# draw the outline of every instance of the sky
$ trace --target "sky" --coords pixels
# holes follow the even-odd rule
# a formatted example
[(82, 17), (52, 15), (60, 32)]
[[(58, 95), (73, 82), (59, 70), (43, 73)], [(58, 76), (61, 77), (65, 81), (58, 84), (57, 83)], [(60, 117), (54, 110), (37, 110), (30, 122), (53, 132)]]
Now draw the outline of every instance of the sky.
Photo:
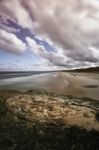
[(0, 71), (21, 71), (56, 70), (70, 69), (92, 67), (99, 66), (99, 0), (0, 0)]

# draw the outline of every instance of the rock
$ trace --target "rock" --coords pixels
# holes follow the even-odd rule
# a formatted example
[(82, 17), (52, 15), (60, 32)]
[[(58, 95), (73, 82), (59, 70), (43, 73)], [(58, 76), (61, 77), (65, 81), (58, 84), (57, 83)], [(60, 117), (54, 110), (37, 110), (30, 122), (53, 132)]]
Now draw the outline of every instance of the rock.
[(98, 121), (99, 123), (99, 112), (96, 112), (95, 117), (96, 121)]
[(46, 109), (43, 110), (43, 115), (47, 117), (48, 115), (48, 113)]
[[(89, 108), (84, 105), (80, 105), (81, 100), (84, 101), (81, 99), (74, 99), (70, 99), (66, 97), (65, 98), (65, 104), (64, 101), (64, 97), (62, 100), (62, 97), (43, 93), (43, 95), (40, 93), (38, 94), (34, 92), (30, 92), (30, 95), (25, 93), (15, 96), (9, 98), (8, 97), (6, 101), (0, 101), (0, 139), (1, 145), (0, 150), (5, 150), (10, 149), (8, 150), (26, 149), (33, 150), (31, 149), (42, 150), (54, 150), (52, 149), (58, 150), (56, 149), (62, 150), (60, 149), (76, 150), (99, 149), (99, 132), (95, 130), (99, 130), (99, 111), (98, 113), (97, 111), (95, 115), (95, 110), (91, 108), (91, 105)], [(97, 121), (96, 122), (93, 116), (95, 116)], [(90, 128), (90, 131), (85, 130)]]
[(76, 113), (76, 111), (74, 110), (72, 110), (68, 112), (68, 114), (73, 115), (77, 114)]
[(84, 111), (83, 116), (87, 118), (92, 117), (92, 114), (89, 112), (85, 112)]

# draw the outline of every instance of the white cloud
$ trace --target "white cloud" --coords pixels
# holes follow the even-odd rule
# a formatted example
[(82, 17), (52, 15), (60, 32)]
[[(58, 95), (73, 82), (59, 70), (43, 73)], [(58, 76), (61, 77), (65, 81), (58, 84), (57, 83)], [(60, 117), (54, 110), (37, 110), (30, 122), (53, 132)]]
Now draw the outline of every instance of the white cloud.
[(97, 17), (97, 13), (99, 13), (99, 2), (95, 0), (96, 1), (90, 0), (79, 0), (81, 1), (75, 0), (60, 0), (62, 1), (54, 0), (55, 1), (42, 0), (42, 3), (39, 2), (39, 0), (30, 1), (28, 4), (26, 0), (24, 1), (25, 5), (30, 9), (28, 9), (29, 13), (33, 16), (35, 21), (37, 22), (38, 26), (35, 27), (35, 31), (41, 35), (46, 37), (52, 41), (57, 45), (63, 49), (64, 53), (64, 55), (71, 58), (75, 60), (89, 61), (93, 58), (95, 59), (93, 54), (88, 47), (92, 45), (94, 45), (98, 42), (99, 32), (99, 18)]
[(21, 25), (22, 27), (27, 28), (32, 28), (32, 24), (33, 25), (29, 14), (24, 8), (23, 6), (22, 8), (21, 1), (19, 0), (9, 0), (11, 1), (7, 0), (4, 0), (0, 2), (0, 14), (6, 15), (5, 16), (9, 19), (11, 19)]
[(61, 48), (60, 50), (58, 49), (57, 53), (53, 51), (54, 52), (49, 52), (45, 49), (44, 45), (38, 45), (35, 40), (28, 37), (26, 38), (27, 44), (29, 47), (33, 52), (34, 53), (38, 56), (39, 56), (44, 59), (47, 60), (55, 66), (65, 66), (66, 65), (66, 61), (69, 59), (61, 53)]
[(99, 57), (99, 49), (92, 47), (88, 48), (91, 50), (95, 58), (98, 59)]
[(37, 44), (35, 40), (30, 38), (31, 37), (26, 37), (27, 44), (35, 54), (42, 57), (42, 56), (47, 54), (47, 52), (44, 47), (45, 46), (39, 45)]
[(14, 35), (16, 34), (10, 33), (9, 32), (2, 30), (4, 29), (0, 29), (0, 49), (2, 50), (6, 50), (10, 52), (16, 53), (23, 52), (26, 48), (25, 42), (24, 44), (20, 39), (19, 39)]

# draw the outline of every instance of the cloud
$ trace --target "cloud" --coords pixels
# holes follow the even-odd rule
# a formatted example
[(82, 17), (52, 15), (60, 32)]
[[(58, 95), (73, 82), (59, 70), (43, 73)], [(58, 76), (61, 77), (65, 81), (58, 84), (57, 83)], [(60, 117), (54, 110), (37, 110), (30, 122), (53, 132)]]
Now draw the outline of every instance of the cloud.
[(1, 1), (0, 2), (0, 14), (7, 17), (5, 18), (8, 19), (9, 19), (21, 25), (22, 27), (27, 28), (32, 28), (32, 21), (28, 12), (26, 12), (28, 11), (23, 8), (25, 7), (22, 7), (21, 2), (20, 0), (13, 0), (15, 1), (11, 0), (10, 1), (8, 0), (3, 0)]
[(0, 29), (0, 49), (3, 50), (4, 50), (15, 53), (23, 52), (26, 48), (26, 44), (21, 41), (21, 40), (17, 38), (15, 34), (11, 33), (8, 32), (2, 29)]
[(35, 40), (30, 38), (31, 37), (28, 37), (26, 38), (27, 44), (32, 51), (33, 53), (42, 58), (49, 61), (49, 62), (55, 66), (61, 66), (62, 67), (66, 65), (66, 61), (69, 59), (65, 56), (61, 54), (63, 53), (60, 53), (60, 51), (56, 53), (57, 52), (52, 51), (54, 52), (48, 52), (44, 46), (45, 45), (41, 45), (37, 44)]
[(96, 0), (79, 0), (81, 1), (75, 0), (61, 0), (63, 1), (53, 0), (55, 1), (42, 0), (42, 3), (39, 2), (39, 0), (30, 1), (28, 4), (26, 0), (24, 2), (26, 7), (24, 8), (28, 8), (27, 10), (38, 24), (35, 28), (35, 31), (43, 36), (44, 36), (53, 41), (54, 43), (62, 48), (64, 52), (64, 55), (69, 57), (73, 59), (74, 60), (89, 61), (93, 60), (90, 58), (92, 58), (97, 61), (98, 57), (94, 57), (93, 53), (92, 52), (88, 47), (93, 46), (99, 43), (98, 39), (99, 35), (99, 2)]
[(26, 37), (27, 44), (35, 54), (42, 57), (45, 56), (46, 57), (47, 52), (44, 47), (44, 46), (37, 44), (35, 40), (30, 38), (31, 37)]
[[(97, 65), (99, 61), (98, 48), (99, 50), (99, 1), (97, 0), (60, 0), (62, 1), (56, 0), (51, 1), (47, 0), (42, 0), (42, 3), (38, 0), (2, 0), (0, 3), (0, 15), (4, 18), (3, 16), (6, 16), (5, 22), (7, 22), (9, 18), (11, 20), (22, 27), (22, 28), (27, 29), (32, 33), (38, 35), (37, 38), (41, 40), (43, 39), (49, 43), (53, 46), (55, 46), (55, 52), (48, 52), (44, 45), (39, 45), (41, 44), (36, 43), (36, 41), (29, 37), (25, 37), (26, 39), (26, 47), (32, 47), (33, 52), (40, 57), (47, 60), (51, 63), (56, 66), (66, 66), (67, 68), (72, 67), (86, 66), (90, 65), (95, 64)], [(21, 40), (16, 37), (16, 40), (13, 41), (10, 34), (10, 43), (12, 40), (14, 44), (18, 49), (22, 50), (26, 49), (24, 44)], [(0, 43), (1, 47), (7, 47), (8, 43), (4, 42), (6, 43), (3, 44), (7, 46), (1, 46), (4, 45)], [(13, 51), (13, 47), (9, 44), (11, 48), (11, 51)], [(16, 46), (18, 42), (20, 46)], [(7, 37), (6, 42), (8, 39)]]

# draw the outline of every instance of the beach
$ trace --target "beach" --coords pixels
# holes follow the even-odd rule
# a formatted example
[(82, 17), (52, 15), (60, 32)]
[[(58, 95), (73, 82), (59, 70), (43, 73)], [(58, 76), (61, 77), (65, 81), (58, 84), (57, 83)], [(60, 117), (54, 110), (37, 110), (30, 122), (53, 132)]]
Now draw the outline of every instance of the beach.
[(46, 90), (50, 92), (54, 92), (65, 95), (70, 95), (78, 97), (86, 97), (98, 100), (99, 98), (99, 79), (98, 74), (84, 73), (75, 73), (57, 72), (52, 72), (50, 73), (39, 74), (31, 75), (24, 75), (20, 77), (14, 76), (16, 77), (10, 78), (4, 78), (0, 79), (0, 90), (11, 90), (26, 91), (35, 89), (39, 89)]
[(63, 149), (72, 150), (91, 150), (98, 149), (99, 145), (99, 79), (98, 74), (88, 73), (82, 73), (60, 72), (49, 72), (51, 73), (35, 74), (21, 74), (21, 76), (16, 74), (12, 74), (7, 77), (7, 75), (2, 75), (2, 78), (0, 78), (0, 150), (7, 150), (7, 148), (10, 150), (27, 150), (25, 149), (34, 150), (65, 150)]

